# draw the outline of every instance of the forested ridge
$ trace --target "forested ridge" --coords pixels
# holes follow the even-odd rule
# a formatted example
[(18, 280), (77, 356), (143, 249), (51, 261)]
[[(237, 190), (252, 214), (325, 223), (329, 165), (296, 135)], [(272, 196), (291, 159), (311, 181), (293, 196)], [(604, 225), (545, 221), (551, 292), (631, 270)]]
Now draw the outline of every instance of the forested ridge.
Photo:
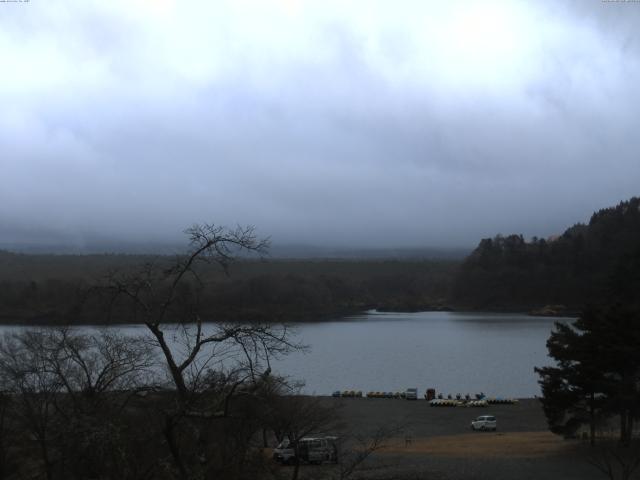
[[(417, 310), (445, 308), (450, 294), (449, 287), (459, 260), (313, 260), (243, 259), (230, 264), (228, 275), (212, 264), (197, 267), (204, 284), (197, 287), (200, 307), (206, 321), (232, 320), (236, 321), (314, 321), (375, 308), (390, 310)], [(118, 255), (35, 255), (0, 252), (0, 320), (6, 323), (73, 323), (136, 322), (130, 315), (112, 310), (107, 320), (105, 303), (90, 294), (92, 285), (100, 284), (110, 272), (135, 272), (145, 265), (170, 265), (175, 257), (166, 256)], [(196, 286), (185, 281), (181, 293), (186, 296), (195, 293)]]
[(577, 311), (588, 303), (599, 303), (606, 297), (617, 295), (632, 288), (634, 275), (640, 265), (640, 198), (634, 197), (613, 207), (602, 209), (593, 214), (588, 224), (577, 224), (569, 228), (560, 236), (547, 239), (534, 238), (527, 242), (522, 235), (498, 236), (481, 240), (480, 244), (462, 264), (453, 283), (453, 302), (458, 308), (520, 310), (529, 309), (544, 312), (543, 306), (551, 306), (545, 313), (559, 313)]

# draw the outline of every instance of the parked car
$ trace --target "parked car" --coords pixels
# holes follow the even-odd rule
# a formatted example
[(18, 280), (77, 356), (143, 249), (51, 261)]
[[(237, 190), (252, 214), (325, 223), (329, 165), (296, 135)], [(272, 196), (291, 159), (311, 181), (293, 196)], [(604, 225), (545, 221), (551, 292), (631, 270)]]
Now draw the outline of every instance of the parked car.
[[(313, 464), (320, 464), (326, 461), (337, 463), (337, 448), (336, 443), (337, 437), (331, 436), (323, 437), (305, 437), (299, 440), (298, 451), (300, 461)], [(291, 464), (295, 462), (296, 458), (295, 450), (289, 440), (285, 439), (273, 450), (273, 459), (284, 464)]]
[(407, 388), (406, 392), (405, 393), (405, 398), (408, 400), (417, 400), (418, 398), (418, 392), (417, 388)]
[(471, 426), (472, 430), (479, 430), (484, 431), (489, 430), (493, 431), (497, 430), (497, 422), (495, 416), (487, 415), (478, 416), (475, 420), (471, 422)]

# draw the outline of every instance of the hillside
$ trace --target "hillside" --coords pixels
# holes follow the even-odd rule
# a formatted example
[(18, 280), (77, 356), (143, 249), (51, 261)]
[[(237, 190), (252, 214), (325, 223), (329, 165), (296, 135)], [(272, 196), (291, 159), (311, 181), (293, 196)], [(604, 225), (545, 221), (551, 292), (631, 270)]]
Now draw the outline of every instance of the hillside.
[[(418, 310), (444, 307), (450, 295), (450, 285), (459, 261), (439, 259), (369, 260), (250, 260), (242, 259), (232, 265), (228, 276), (214, 265), (204, 266), (199, 274), (205, 283), (200, 295), (200, 306), (205, 320), (220, 320), (313, 321), (374, 308), (393, 310)], [(80, 304), (90, 286), (99, 283), (109, 271), (127, 271), (148, 262), (169, 266), (175, 257), (142, 255), (41, 255), (19, 254), (0, 251), (0, 323), (51, 323), (57, 321), (68, 323), (101, 323), (105, 321), (105, 305), (90, 300)], [(110, 320), (116, 322), (136, 321), (124, 315), (114, 315)], [(185, 284), (185, 288), (193, 290), (195, 285)]]
[(634, 286), (638, 285), (638, 270), (640, 254), (640, 198), (634, 197), (613, 207), (603, 209), (593, 214), (588, 224), (577, 224), (567, 230), (559, 237), (547, 240), (535, 238), (528, 242), (520, 235), (498, 236), (481, 240), (478, 246), (463, 263), (454, 281), (452, 302), (460, 308), (521, 310), (526, 309), (539, 309), (547, 305), (557, 305), (556, 311), (575, 311), (587, 303), (602, 301), (604, 297), (612, 295), (614, 291), (626, 301), (634, 301)]

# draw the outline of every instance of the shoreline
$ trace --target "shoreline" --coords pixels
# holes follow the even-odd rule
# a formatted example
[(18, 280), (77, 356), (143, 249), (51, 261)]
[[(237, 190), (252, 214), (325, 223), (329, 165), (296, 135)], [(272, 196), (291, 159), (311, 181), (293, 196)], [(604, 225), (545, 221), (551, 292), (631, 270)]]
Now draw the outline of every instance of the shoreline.
[[(233, 323), (248, 323), (299, 324), (326, 323), (346, 320), (350, 317), (366, 315), (370, 313), (391, 314), (409, 314), (443, 312), (478, 314), (518, 315), (539, 318), (549, 318), (576, 319), (580, 313), (573, 310), (567, 310), (562, 312), (512, 309), (493, 309), (485, 310), (469, 308), (460, 308), (452, 307), (392, 309), (373, 307), (369, 308), (349, 310), (344, 310), (340, 312), (326, 313), (291, 320), (275, 320), (268, 322), (258, 320), (254, 317), (243, 319), (234, 318), (224, 322)], [(0, 326), (6, 326), (27, 327), (31, 326), (36, 327), (76, 327), (80, 326), (93, 327), (102, 327), (136, 325), (145, 325), (141, 322), (131, 322), (119, 320), (113, 320), (109, 322), (73, 322), (57, 320), (44, 320), (42, 315), (31, 317), (16, 315), (0, 314)], [(219, 322), (213, 320), (204, 320), (202, 324), (214, 324)], [(184, 324), (195, 324), (195, 322), (188, 322)], [(168, 325), (176, 322), (167, 322)]]

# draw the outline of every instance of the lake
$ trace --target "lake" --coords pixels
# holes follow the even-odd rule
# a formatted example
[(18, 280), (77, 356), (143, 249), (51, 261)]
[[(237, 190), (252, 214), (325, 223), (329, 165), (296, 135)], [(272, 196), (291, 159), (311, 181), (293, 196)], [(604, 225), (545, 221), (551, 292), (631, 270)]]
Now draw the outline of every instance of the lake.
[(394, 391), (418, 386), (421, 394), (430, 386), (445, 394), (484, 392), (490, 396), (532, 397), (541, 393), (533, 367), (553, 364), (547, 354), (546, 343), (555, 321), (570, 322), (570, 318), (548, 318), (514, 314), (442, 312), (396, 313), (368, 312), (336, 321), (310, 324), (301, 324), (296, 327), (298, 340), (310, 346), (309, 353), (296, 353), (274, 363), (274, 370), (306, 381), (305, 391), (309, 393), (328, 394), (335, 390)]
[[(417, 387), (422, 395), (427, 387), (446, 394), (473, 394), (483, 392), (490, 396), (529, 397), (541, 394), (533, 367), (553, 364), (547, 354), (546, 343), (555, 321), (570, 322), (571, 318), (548, 318), (514, 314), (445, 312), (387, 313), (372, 311), (328, 322), (296, 324), (294, 328), (295, 340), (310, 347), (307, 352), (298, 352), (272, 362), (273, 372), (306, 382), (304, 391), (310, 394), (327, 395), (336, 390), (387, 391), (402, 391), (409, 387)], [(142, 325), (114, 326), (126, 335), (148, 334), (146, 328)], [(4, 332), (19, 330), (24, 327), (3, 325), (0, 330)], [(82, 330), (95, 331), (97, 327), (77, 327)]]

